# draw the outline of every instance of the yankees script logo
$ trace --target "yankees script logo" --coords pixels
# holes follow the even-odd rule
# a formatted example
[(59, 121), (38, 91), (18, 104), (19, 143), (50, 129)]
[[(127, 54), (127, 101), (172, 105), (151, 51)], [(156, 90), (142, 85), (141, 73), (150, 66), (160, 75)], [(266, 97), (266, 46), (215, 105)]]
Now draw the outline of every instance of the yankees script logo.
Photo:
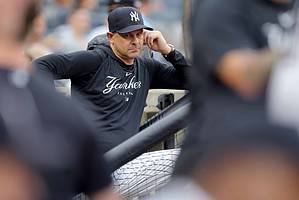
[(107, 76), (108, 80), (109, 79), (111, 80), (106, 84), (106, 88), (103, 90), (103, 94), (109, 94), (112, 90), (116, 90), (125, 89), (123, 90), (136, 89), (134, 90), (141, 88), (142, 83), (141, 82), (141, 81), (134, 82), (135, 78), (135, 76), (134, 76), (131, 78), (129, 83), (123, 82), (125, 83), (120, 83), (118, 82), (122, 79), (115, 77), (111, 76)]

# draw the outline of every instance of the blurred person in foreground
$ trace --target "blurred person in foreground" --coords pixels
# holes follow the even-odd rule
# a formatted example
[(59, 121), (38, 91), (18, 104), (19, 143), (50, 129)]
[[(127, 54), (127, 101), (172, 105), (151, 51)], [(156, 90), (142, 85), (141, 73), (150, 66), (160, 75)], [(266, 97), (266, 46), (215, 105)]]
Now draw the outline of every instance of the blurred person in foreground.
[[(149, 89), (157, 88), (182, 89), (187, 87), (185, 73), (189, 66), (183, 55), (172, 46), (167, 43), (160, 31), (149, 31), (152, 29), (144, 25), (141, 13), (136, 9), (132, 7), (121, 7), (112, 11), (108, 17), (109, 29), (107, 36), (110, 44), (104, 43), (100, 47), (93, 50), (75, 52), (71, 54), (53, 54), (37, 59), (34, 63), (38, 69), (42, 71), (53, 80), (54, 79), (70, 78), (72, 82), (72, 97), (81, 96), (88, 101), (82, 105), (94, 113), (92, 121), (96, 127), (98, 136), (97, 139), (106, 152), (138, 132), (147, 94)], [(173, 66), (168, 66), (152, 59), (140, 56), (142, 48), (144, 44), (163, 55)]]
[(175, 172), (177, 174), (187, 174), (194, 167), (193, 154), (204, 143), (206, 139), (215, 135), (225, 134), (241, 127), (245, 129), (261, 122), (268, 123), (268, 118), (265, 103), (265, 92), (267, 88), (267, 82), (273, 66), (280, 57), (279, 53), (270, 50), (268, 40), (269, 32), (271, 28), (279, 27), (282, 20), (282, 15), (291, 10), (293, 5), (293, 0), (230, 0), (226, 1), (218, 0), (209, 0), (207, 1), (197, 2), (195, 9), (197, 11), (191, 19), (192, 43), (193, 52), (192, 57), (194, 67), (191, 74), (192, 106), (190, 131), (184, 143), (182, 152), (177, 161)]
[(0, 118), (3, 123), (0, 126), (0, 130), (5, 130), (8, 132), (1, 132), (1, 144), (7, 144), (18, 155), (34, 168), (45, 184), (49, 196), (45, 199), (70, 199), (75, 195), (82, 192), (88, 194), (90, 199), (97, 200), (109, 199), (113, 200), (118, 199), (111, 189), (111, 178), (107, 170), (99, 148), (96, 143), (93, 131), (83, 116), (85, 116), (72, 102), (56, 94), (51, 86), (47, 85), (44, 80), (37, 75), (33, 75), (33, 70), (27, 58), (23, 53), (25, 39), (32, 25), (33, 19), (37, 16), (40, 11), (40, 2), (36, 0), (11, 0), (9, 1), (0, 1), (0, 12), (2, 15), (0, 22)]
[[(46, 193), (47, 192), (43, 182), (37, 173), (36, 174), (33, 168), (10, 148), (6, 145), (1, 144), (0, 147), (0, 199), (11, 200), (41, 200), (45, 199)], [(1, 135), (6, 134), (6, 131), (0, 130)], [(0, 126), (3, 126), (2, 122)]]
[(178, 200), (182, 199), (195, 200), (255, 200), (259, 199), (266, 200), (294, 200), (298, 199), (299, 193), (299, 149), (298, 134), (284, 128), (276, 126), (270, 126), (262, 123), (253, 127), (248, 127), (244, 130), (243, 128), (234, 132), (229, 132), (225, 135), (216, 135), (206, 140), (202, 147), (203, 151), (197, 151), (194, 160), (195, 166), (191, 172), (190, 178), (173, 179), (171, 183), (160, 195), (156, 200)]

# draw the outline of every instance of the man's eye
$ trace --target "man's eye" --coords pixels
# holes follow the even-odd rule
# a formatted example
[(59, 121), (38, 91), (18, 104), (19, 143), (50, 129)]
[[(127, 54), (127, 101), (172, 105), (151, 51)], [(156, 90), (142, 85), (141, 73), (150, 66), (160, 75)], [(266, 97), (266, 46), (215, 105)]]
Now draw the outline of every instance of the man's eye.
[(122, 37), (127, 38), (130, 36), (127, 34), (120, 34)]

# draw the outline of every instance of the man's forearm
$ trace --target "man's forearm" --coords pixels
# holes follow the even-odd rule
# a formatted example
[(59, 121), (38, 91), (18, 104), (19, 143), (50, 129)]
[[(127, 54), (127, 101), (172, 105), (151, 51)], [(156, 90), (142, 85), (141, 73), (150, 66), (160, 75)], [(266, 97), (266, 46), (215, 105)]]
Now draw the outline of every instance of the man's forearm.
[[(51, 80), (64, 79), (68, 79), (66, 72), (67, 70), (67, 64), (71, 65), (69, 64), (72, 64), (66, 59), (59, 55), (55, 54), (51, 54), (37, 59), (33, 61), (33, 65), (36, 69), (39, 72)], [(69, 62), (67, 63), (66, 63), (67, 61)]]

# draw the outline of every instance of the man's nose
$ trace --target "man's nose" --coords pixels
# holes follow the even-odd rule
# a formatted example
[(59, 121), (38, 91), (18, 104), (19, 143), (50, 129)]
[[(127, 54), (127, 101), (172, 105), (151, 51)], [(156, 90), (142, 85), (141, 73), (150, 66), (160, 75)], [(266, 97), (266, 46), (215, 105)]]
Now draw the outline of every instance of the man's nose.
[(137, 42), (138, 39), (137, 36), (133, 35), (135, 36), (132, 36), (131, 40), (133, 43)]

